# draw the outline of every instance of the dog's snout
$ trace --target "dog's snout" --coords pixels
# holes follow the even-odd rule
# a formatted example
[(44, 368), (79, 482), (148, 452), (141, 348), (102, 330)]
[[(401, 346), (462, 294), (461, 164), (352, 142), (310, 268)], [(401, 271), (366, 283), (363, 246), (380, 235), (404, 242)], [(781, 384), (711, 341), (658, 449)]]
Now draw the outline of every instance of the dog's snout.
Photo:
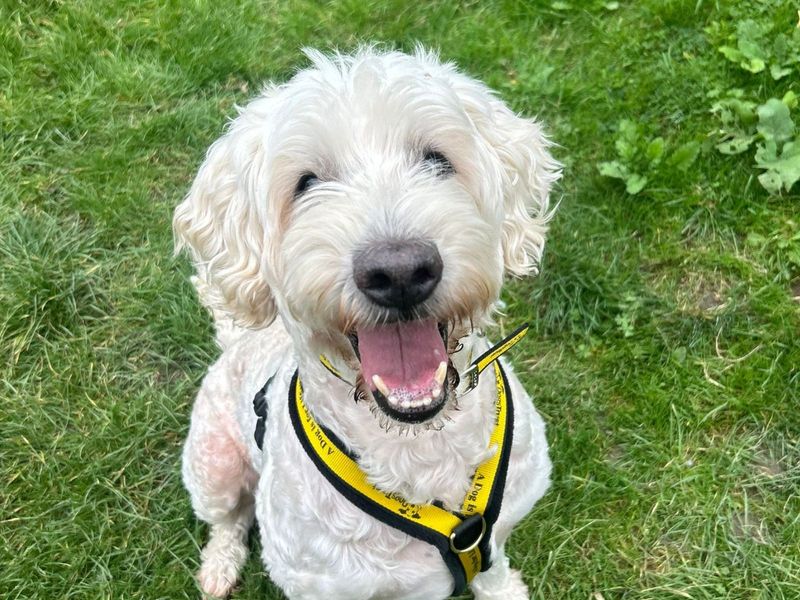
[(370, 300), (381, 306), (403, 310), (409, 309), (429, 298), (442, 278), (443, 263), (437, 248), (433, 243), (422, 240), (393, 240), (373, 243), (363, 248), (356, 253), (353, 260), (353, 272), (356, 285)]

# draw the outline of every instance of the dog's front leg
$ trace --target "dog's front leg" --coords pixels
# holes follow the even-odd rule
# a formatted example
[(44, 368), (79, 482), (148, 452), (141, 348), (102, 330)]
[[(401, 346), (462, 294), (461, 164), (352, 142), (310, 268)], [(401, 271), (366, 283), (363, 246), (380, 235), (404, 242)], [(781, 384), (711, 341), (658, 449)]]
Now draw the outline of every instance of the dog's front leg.
[(228, 596), (238, 579), (238, 574), (248, 555), (247, 536), (254, 519), (254, 502), (252, 493), (257, 481), (257, 476), (241, 446), (230, 434), (237, 428), (231, 417), (216, 409), (216, 405), (231, 406), (236, 400), (224, 397), (234, 386), (223, 370), (212, 368), (198, 394), (193, 411), (190, 429), (184, 448), (182, 471), (184, 484), (189, 492), (195, 513), (210, 525), (210, 538), (201, 553), (202, 564), (197, 578), (204, 594), (219, 598)]
[(497, 551), (491, 567), (486, 571), (475, 576), (471, 586), (476, 600), (529, 600), (528, 587), (523, 581), (519, 571), (510, 567), (508, 558), (501, 546)]

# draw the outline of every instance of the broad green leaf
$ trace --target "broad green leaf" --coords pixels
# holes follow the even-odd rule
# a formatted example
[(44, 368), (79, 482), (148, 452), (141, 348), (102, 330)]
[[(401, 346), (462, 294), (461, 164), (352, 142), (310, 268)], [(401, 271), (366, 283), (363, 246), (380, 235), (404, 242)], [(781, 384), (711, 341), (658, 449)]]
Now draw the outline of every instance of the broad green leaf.
[(663, 155), (664, 153), (665, 143), (663, 137), (657, 137), (649, 143), (646, 149), (646, 157), (650, 163), (658, 163)]
[(788, 67), (784, 67), (778, 64), (774, 63), (770, 65), (770, 73), (773, 79), (778, 80), (791, 73), (793, 68)]
[(790, 110), (796, 108), (798, 104), (798, 98), (796, 94), (791, 90), (785, 94), (781, 100), (781, 102), (787, 106)]
[(778, 160), (777, 145), (773, 139), (767, 139), (764, 144), (758, 144), (755, 156), (757, 164), (764, 164), (773, 162)]
[(724, 126), (732, 126), (736, 124), (736, 120), (733, 111), (723, 102), (717, 102), (712, 105), (711, 112), (714, 114), (718, 115)]
[(619, 124), (619, 131), (621, 136), (633, 140), (638, 137), (638, 128), (636, 123), (629, 119), (622, 119)]
[(741, 52), (736, 48), (728, 46), (722, 46), (717, 49), (721, 53), (732, 62), (739, 64), (744, 58)]
[(618, 156), (625, 162), (631, 162), (634, 158), (636, 154), (636, 146), (632, 144), (627, 140), (623, 139), (616, 139), (615, 144)]
[(765, 188), (772, 192), (778, 192), (781, 188), (781, 184), (787, 192), (800, 178), (800, 142), (790, 142), (785, 144), (780, 157), (776, 157), (775, 142), (767, 142), (766, 146), (759, 146), (756, 155), (756, 162), (758, 167), (768, 171), (760, 176), (759, 180)]
[(626, 190), (628, 194), (634, 195), (638, 194), (645, 186), (648, 180), (645, 176), (640, 175), (636, 173), (632, 173), (626, 180)]
[(743, 40), (739, 40), (738, 48), (741, 54), (747, 59), (751, 61), (756, 61), (764, 64), (767, 57), (767, 52), (764, 51), (757, 42)]
[(757, 118), (756, 111), (756, 104), (753, 102), (741, 100), (737, 98), (726, 98), (715, 103), (712, 107), (711, 112), (719, 115), (724, 125), (734, 125), (737, 119), (744, 125), (754, 124)]
[(618, 155), (625, 162), (629, 162), (633, 160), (635, 156), (640, 136), (638, 126), (632, 121), (623, 118), (619, 125), (619, 134), (615, 143)]
[(791, 138), (794, 132), (794, 124), (790, 117), (790, 112), (788, 106), (776, 98), (772, 98), (764, 104), (758, 107), (757, 111), (759, 119), (757, 128), (759, 133), (763, 136), (765, 140), (773, 140), (778, 143), (785, 141)]
[(696, 141), (691, 141), (677, 148), (671, 156), (669, 161), (671, 165), (682, 171), (686, 171), (695, 161), (698, 155), (700, 148), (700, 143)]
[(730, 105), (743, 124), (755, 123), (757, 115), (756, 114), (756, 106), (755, 102), (748, 101), (735, 98), (731, 100)]
[(722, 154), (731, 155), (739, 154), (747, 150), (754, 141), (756, 136), (739, 136), (720, 143), (716, 145), (717, 150)]
[(793, 63), (797, 62), (799, 57), (797, 51), (800, 50), (800, 36), (795, 32), (792, 39), (782, 33), (775, 36), (772, 45), (772, 54), (775, 63), (783, 66), (788, 67)]
[(766, 62), (760, 59), (754, 59), (748, 59), (740, 62), (740, 66), (746, 70), (754, 74), (762, 72), (766, 67)]
[(671, 356), (677, 363), (682, 364), (686, 362), (687, 352), (687, 348), (684, 346), (680, 346), (671, 351)]
[(628, 178), (629, 172), (627, 168), (617, 161), (612, 161), (608, 162), (603, 162), (598, 164), (598, 169), (601, 175), (608, 177), (616, 178), (624, 180)]
[(800, 266), (800, 251), (794, 249), (790, 249), (786, 255), (788, 260), (796, 266)]
[(758, 176), (758, 180), (764, 188), (772, 194), (776, 194), (780, 192), (782, 185), (780, 176), (775, 171), (768, 171)]
[(763, 25), (756, 21), (751, 19), (747, 19), (739, 22), (737, 25), (737, 45), (742, 54), (749, 59), (756, 59), (761, 61), (765, 61), (769, 54), (764, 47), (765, 41), (765, 36), (768, 32), (769, 27)]
[(800, 178), (800, 141), (794, 141), (784, 145), (780, 161), (773, 167), (780, 175), (786, 191), (788, 192), (791, 188)]

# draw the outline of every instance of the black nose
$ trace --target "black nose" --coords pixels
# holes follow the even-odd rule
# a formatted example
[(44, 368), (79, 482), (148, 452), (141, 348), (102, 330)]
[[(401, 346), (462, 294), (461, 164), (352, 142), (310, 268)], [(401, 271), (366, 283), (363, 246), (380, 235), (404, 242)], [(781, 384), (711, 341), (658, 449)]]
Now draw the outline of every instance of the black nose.
[(375, 242), (359, 250), (353, 258), (353, 272), (356, 285), (369, 299), (381, 306), (406, 310), (422, 302), (430, 296), (441, 279), (443, 268), (441, 256), (433, 243), (420, 240), (393, 241)]

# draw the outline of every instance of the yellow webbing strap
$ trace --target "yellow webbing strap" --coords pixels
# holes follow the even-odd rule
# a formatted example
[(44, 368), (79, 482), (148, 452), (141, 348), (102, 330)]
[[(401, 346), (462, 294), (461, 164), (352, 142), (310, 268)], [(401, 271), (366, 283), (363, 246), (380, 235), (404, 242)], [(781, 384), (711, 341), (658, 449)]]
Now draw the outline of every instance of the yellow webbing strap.
[(464, 384), (459, 391), (462, 396), (474, 389), (477, 385), (479, 376), (491, 363), (495, 361), (520, 341), (527, 333), (530, 325), (526, 323), (515, 330), (498, 343), (493, 346), (472, 362), (467, 370), (461, 374), (461, 378)]
[(344, 377), (333, 365), (329, 359), (323, 354), (319, 354), (319, 359), (322, 365), (333, 375), (340, 380), (347, 384), (352, 386), (353, 384), (346, 379)]
[(490, 438), (489, 446), (496, 445), (497, 450), (490, 459), (479, 465), (473, 478), (472, 485), (463, 502), (461, 512), (465, 515), (484, 514), (488, 505), (491, 485), (497, 472), (505, 442), (506, 428), (506, 421), (508, 414), (506, 407), (506, 390), (499, 362), (496, 362), (494, 370), (497, 388), (497, 397), (495, 403), (495, 425)]
[(510, 334), (500, 342), (495, 345), (473, 362), (476, 367), (479, 375), (490, 364), (515, 345), (526, 335), (529, 329), (529, 324), (524, 324)]
[[(290, 387), (289, 404), (292, 423), (304, 449), (320, 471), (337, 490), (358, 507), (379, 520), (408, 534), (436, 546), (454, 576), (456, 592), (460, 591), (479, 572), (488, 568), (489, 535), (500, 509), (513, 427), (513, 414), (509, 391), (500, 363), (495, 364), (497, 395), (495, 406), (495, 424), (489, 442), (498, 448), (492, 457), (477, 468), (469, 490), (462, 504), (462, 514), (455, 514), (433, 504), (411, 504), (397, 494), (383, 492), (371, 484), (355, 459), (333, 433), (317, 423), (303, 401), (303, 389), (297, 372)], [(469, 527), (480, 526), (481, 532), (472, 540), (461, 544), (463, 551), (456, 545), (462, 527), (469, 518)]]

